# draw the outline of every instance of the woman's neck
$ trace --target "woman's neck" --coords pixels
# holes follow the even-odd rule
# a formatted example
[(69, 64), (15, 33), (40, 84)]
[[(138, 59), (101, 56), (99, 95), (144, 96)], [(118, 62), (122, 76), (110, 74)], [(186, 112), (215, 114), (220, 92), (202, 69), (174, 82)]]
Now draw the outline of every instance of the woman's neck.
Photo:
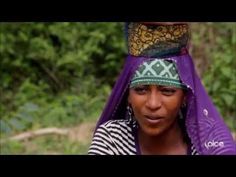
[(181, 129), (176, 121), (173, 125), (159, 135), (157, 136), (149, 136), (144, 133), (140, 128), (138, 131), (138, 135), (139, 143), (141, 154), (154, 155), (182, 155), (187, 154), (187, 146), (186, 142), (184, 142), (183, 134), (181, 130)]

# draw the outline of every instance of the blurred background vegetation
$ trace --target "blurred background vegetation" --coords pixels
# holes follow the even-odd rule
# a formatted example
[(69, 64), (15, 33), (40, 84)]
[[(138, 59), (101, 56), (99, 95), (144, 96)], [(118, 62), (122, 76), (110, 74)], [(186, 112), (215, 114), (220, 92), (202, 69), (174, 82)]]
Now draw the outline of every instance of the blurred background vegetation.
[[(93, 129), (121, 69), (127, 52), (124, 31), (124, 23), (118, 22), (75, 23), (61, 22), (51, 23), (0, 23), (0, 136), (1, 140), (26, 132), (50, 127), (66, 129), (67, 133), (61, 134), (51, 134), (34, 138), (27, 138), (20, 141), (1, 142), (1, 154), (86, 154), (90, 142)], [(190, 50), (198, 72), (207, 91), (231, 130), (236, 132), (236, 23), (191, 23), (191, 46)]]

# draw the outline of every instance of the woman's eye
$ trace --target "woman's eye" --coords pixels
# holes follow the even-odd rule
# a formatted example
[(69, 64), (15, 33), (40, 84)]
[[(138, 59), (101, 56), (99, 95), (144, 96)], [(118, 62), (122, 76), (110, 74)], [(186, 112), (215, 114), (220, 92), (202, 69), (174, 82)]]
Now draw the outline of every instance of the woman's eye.
[(136, 93), (141, 94), (145, 94), (147, 92), (148, 88), (144, 86), (139, 86), (141, 87), (135, 87), (134, 90)]
[(164, 95), (169, 96), (173, 95), (176, 91), (175, 89), (163, 88), (161, 91)]

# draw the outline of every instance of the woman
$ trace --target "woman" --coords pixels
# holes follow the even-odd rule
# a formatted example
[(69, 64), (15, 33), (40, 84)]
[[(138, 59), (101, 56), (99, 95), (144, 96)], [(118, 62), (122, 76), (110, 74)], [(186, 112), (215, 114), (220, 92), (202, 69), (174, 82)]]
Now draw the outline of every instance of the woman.
[(127, 23), (126, 27), (129, 53), (123, 70), (117, 82), (114, 87), (109, 100), (97, 124), (92, 143), (89, 150), (89, 154), (106, 155), (150, 154), (155, 155), (180, 154), (193, 155), (197, 154), (204, 155), (236, 154), (236, 146), (232, 136), (229, 130), (223, 121), (201, 83), (195, 71), (192, 59), (188, 52), (187, 47), (189, 35), (189, 29), (187, 24), (183, 23)]

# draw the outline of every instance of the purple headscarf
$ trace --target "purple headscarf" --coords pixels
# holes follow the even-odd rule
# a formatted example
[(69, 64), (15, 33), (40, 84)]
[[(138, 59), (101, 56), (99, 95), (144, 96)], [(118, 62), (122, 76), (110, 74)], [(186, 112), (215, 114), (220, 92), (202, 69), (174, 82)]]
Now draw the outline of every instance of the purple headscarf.
[[(196, 73), (192, 59), (188, 52), (186, 52), (178, 56), (161, 58), (160, 59), (166, 60), (170, 60), (176, 63), (177, 68), (181, 81), (188, 87), (187, 98), (186, 102), (187, 106), (185, 121), (186, 130), (191, 142), (195, 147), (199, 154), (204, 155), (225, 155), (236, 154), (236, 145), (231, 134), (231, 133), (213, 104)], [(97, 124), (96, 128), (97, 130), (98, 126), (110, 120), (125, 119), (127, 112), (128, 97), (129, 85), (132, 78), (136, 70), (144, 61), (155, 59), (156, 58), (137, 57), (129, 55), (126, 59), (124, 67), (113, 89), (109, 99), (101, 116)]]

